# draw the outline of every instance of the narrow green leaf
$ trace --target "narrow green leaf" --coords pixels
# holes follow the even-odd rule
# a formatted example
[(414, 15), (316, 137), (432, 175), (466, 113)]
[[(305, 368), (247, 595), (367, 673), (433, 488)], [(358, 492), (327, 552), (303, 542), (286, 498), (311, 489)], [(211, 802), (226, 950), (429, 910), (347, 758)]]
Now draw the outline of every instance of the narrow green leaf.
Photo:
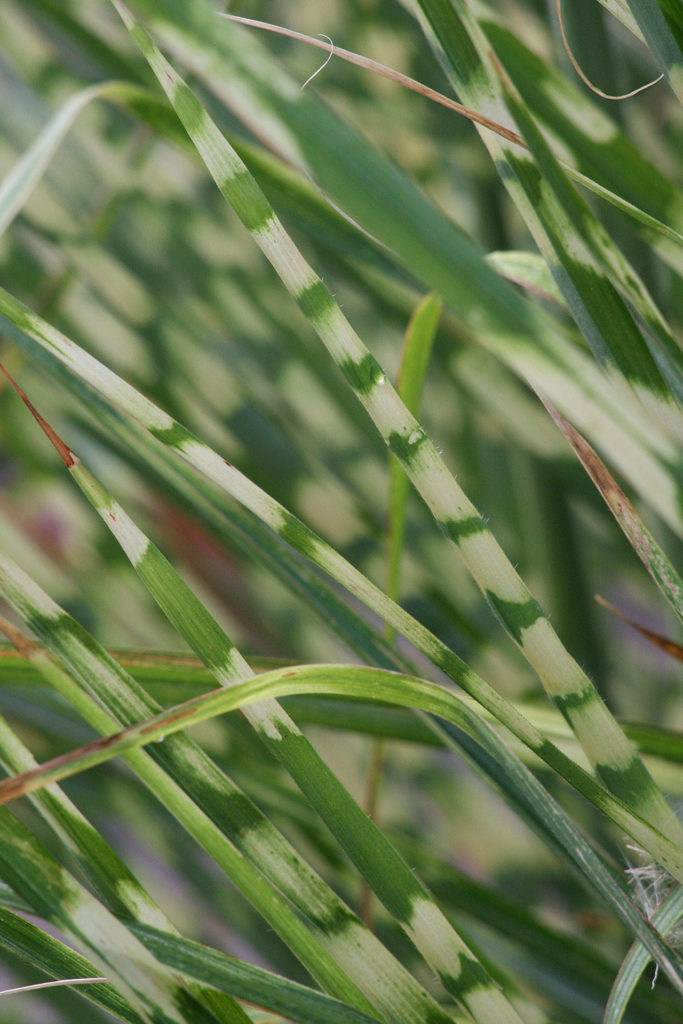
[[(539, 200), (534, 206), (554, 253), (552, 263), (548, 246), (539, 245), (561, 289), (563, 276), (570, 280), (584, 311), (580, 316), (568, 290), (564, 289), (568, 304), (584, 334), (599, 358), (614, 361), (629, 382), (643, 388), (667, 402), (667, 386), (680, 402), (683, 398), (683, 363), (678, 345), (645, 287), (571, 184), (516, 92), (503, 77), (505, 100), (534, 158), (533, 164), (503, 144), (508, 161), (524, 188), (529, 200), (537, 192)], [(641, 335), (626, 305), (620, 301), (618, 291), (646, 325), (646, 332)], [(600, 352), (604, 342), (608, 352)]]
[[(419, 415), (422, 394), (431, 351), (442, 310), (442, 303), (438, 296), (433, 294), (424, 298), (415, 311), (406, 331), (396, 390), (409, 411), (415, 416)], [(394, 457), (390, 455), (389, 536), (388, 575), (387, 592), (392, 599), (398, 600), (400, 567), (404, 541), (405, 529), (406, 507), (409, 489), (409, 480), (401, 466)]]
[[(211, 20), (198, 17), (184, 25), (183, 35), (171, 29), (173, 48), (219, 100), (240, 113), (246, 124), (250, 126), (255, 108), (264, 113), (259, 132), (268, 134), (270, 144), (317, 183), (322, 191), (401, 261), (402, 265), (428, 288), (438, 292), (483, 344), (521, 376), (547, 395), (614, 463), (646, 501), (653, 503), (674, 531), (679, 531), (680, 486), (671, 476), (669, 468), (649, 466), (641, 448), (654, 425), (637, 401), (630, 403), (622, 391), (613, 396), (603, 374), (571, 346), (548, 319), (518, 301), (512, 289), (494, 283), (481, 265), (483, 254), (389, 162), (306, 92), (302, 93), (243, 33), (215, 33)], [(620, 437), (612, 436), (618, 423)]]
[[(637, 276), (575, 190), (491, 53), (491, 46), (471, 12), (459, 3), (447, 10), (440, 0), (419, 0), (425, 27), (455, 88), (471, 103), (493, 102), (500, 117), (507, 108), (513, 116), (534, 160), (520, 147), (483, 133), (481, 137), (564, 295), (569, 308), (597, 358), (605, 364), (617, 367), (632, 386), (645, 392), (645, 396), (662, 405), (664, 418), (669, 397), (668, 388), (680, 399), (683, 395), (680, 353), (663, 319)], [(654, 357), (648, 351), (649, 334), (642, 334), (619, 292), (623, 290), (658, 342)], [(465, 76), (461, 62), (465, 50), (472, 65), (477, 67), (476, 75)]]
[[(99, 389), (118, 405), (131, 413), (171, 450), (179, 453), (217, 485), (242, 501), (282, 536), (362, 599), (415, 645), (452, 679), (473, 695), (523, 742), (573, 784), (576, 766), (463, 662), (428, 630), (389, 599), (302, 523), (190, 434), (183, 427), (70, 341), (16, 301), (5, 299), (4, 308), (11, 311), (39, 345), (30, 351), (38, 355), (44, 352), (52, 353), (82, 379), (95, 381)], [(0, 303), (4, 297), (0, 288)]]

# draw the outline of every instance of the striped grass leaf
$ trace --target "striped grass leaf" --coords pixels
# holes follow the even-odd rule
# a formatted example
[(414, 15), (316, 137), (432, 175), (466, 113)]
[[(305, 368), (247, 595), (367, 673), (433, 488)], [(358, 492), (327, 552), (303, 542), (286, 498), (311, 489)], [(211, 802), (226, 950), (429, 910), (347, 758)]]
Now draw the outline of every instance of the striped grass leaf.
[[(611, 316), (614, 326), (611, 335), (606, 329), (599, 331), (609, 346), (610, 355), (630, 382), (645, 390), (644, 400), (649, 399), (651, 392), (667, 402), (666, 386), (679, 402), (683, 396), (682, 364), (679, 346), (641, 280), (571, 184), (515, 90), (503, 75), (506, 102), (527, 143), (536, 165), (516, 155), (503, 144), (509, 162), (520, 182), (527, 181), (526, 191), (530, 200), (534, 189), (533, 178), (536, 173), (544, 197), (553, 194), (543, 226), (563, 269), (555, 272), (556, 260), (546, 257), (558, 283), (564, 273), (571, 278), (587, 313), (591, 315), (584, 295), (590, 295), (600, 307), (600, 312)], [(594, 332), (585, 326), (585, 318), (578, 314), (565, 289), (568, 304), (589, 343)], [(614, 301), (609, 301), (615, 290), (622, 295), (627, 322), (619, 313)], [(646, 328), (641, 335), (629, 312), (629, 305)], [(546, 207), (542, 202), (534, 206), (542, 218)], [(582, 269), (582, 251), (589, 256)], [(605, 285), (598, 285), (593, 276), (599, 276)], [(540, 246), (545, 255), (549, 249)]]
[[(126, 751), (175, 733), (197, 723), (261, 698), (262, 693), (323, 693), (366, 699), (371, 689), (374, 699), (405, 707), (415, 707), (440, 716), (482, 743), (492, 753), (498, 746), (501, 760), (508, 758), (507, 748), (474, 713), (463, 699), (436, 684), (379, 669), (330, 665), (326, 666), (287, 666), (264, 673), (227, 691), (222, 690), (205, 693), (132, 726), (119, 735), (88, 744), (82, 751), (56, 758), (47, 765), (23, 775), (0, 783), (0, 795), (3, 801), (14, 799), (33, 789), (105, 761)], [(683, 853), (672, 841), (633, 815), (625, 805), (593, 783), (577, 769), (574, 780), (577, 790), (590, 799), (620, 827), (626, 830), (676, 876), (682, 873)], [(545, 792), (526, 774), (523, 779), (541, 795)], [(547, 802), (547, 794), (539, 798), (540, 805)]]
[[(543, 734), (528, 723), (491, 688), (480, 679), (452, 652), (409, 615), (383, 595), (298, 520), (298, 537), (305, 539), (304, 551), (310, 556), (317, 552), (318, 564), (330, 571), (336, 569), (339, 579), (355, 594), (363, 597), (391, 623), (428, 655), (436, 665), (476, 696), (488, 710), (503, 722), (534, 751), (596, 805), (611, 815), (609, 799), (601, 787), (564, 756)], [(112, 396), (120, 401), (123, 392), (125, 407), (144, 413), (143, 422), (154, 429), (162, 412), (153, 407), (148, 412), (146, 399), (121, 382), (98, 364), (97, 382), (112, 381)], [(284, 511), (262, 492), (258, 492), (260, 499), (254, 510), (263, 515), (266, 508), (270, 510), (269, 522), (278, 529)], [(209, 464), (220, 468), (220, 474), (212, 476), (219, 483), (227, 468), (229, 475), (238, 472), (207, 451), (199, 463), (203, 468)], [(57, 332), (40, 321), (40, 334), (51, 341), (57, 351), (64, 353), (74, 348), (73, 343), (65, 347)], [(186, 456), (204, 450), (200, 442), (193, 438), (193, 445), (179, 450)], [(286, 538), (292, 538), (292, 516), (286, 512)], [(173, 436), (189, 436), (177, 424)], [(39, 319), (30, 314), (28, 318), (35, 327)], [(168, 430), (161, 434), (165, 440), (169, 435)], [(241, 494), (245, 494), (245, 487), (241, 485)], [(254, 486), (248, 482), (247, 491)]]
[[(471, 326), (487, 328), (481, 339), (517, 372), (527, 377), (607, 453), (627, 479), (659, 512), (674, 530), (680, 530), (678, 485), (669, 468), (676, 454), (653, 435), (653, 426), (623, 394), (616, 394), (610, 402), (610, 416), (605, 415), (605, 383), (578, 351), (562, 350), (562, 337), (551, 327), (542, 325), (533, 311), (526, 310), (520, 322), (520, 308), (513, 292), (471, 273), (463, 291), (459, 279), (472, 260), (474, 248), (411, 184), (356, 135), (331, 118), (307, 97), (285, 106), (292, 89), (282, 74), (278, 72), (277, 108), (270, 109), (271, 122), (283, 107), (288, 120), (285, 131), (296, 134), (297, 144), (289, 159), (308, 152), (316, 161), (305, 170), (321, 179), (323, 187), (393, 251), (405, 254), (405, 264), (413, 272), (426, 273), (425, 282), (441, 291), (467, 319), (472, 308)], [(217, 36), (208, 30), (214, 22), (197, 17), (196, 9), (193, 30), (201, 23), (204, 47), (201, 59), (193, 61), (186, 45), (183, 55), (201, 77), (210, 71), (209, 86), (221, 81), (229, 64), (205, 60)], [(230, 61), (237, 64), (239, 86), (231, 98), (238, 101), (246, 92), (259, 62), (253, 59), (242, 67), (239, 63), (242, 45), (229, 53)], [(271, 69), (264, 68), (258, 83), (258, 96), (276, 84)], [(434, 241), (438, 240), (439, 262), (434, 263)], [(297, 113), (297, 103), (306, 105), (304, 118)], [(507, 336), (500, 334), (501, 322), (508, 325)], [(509, 332), (517, 324), (514, 345)], [(472, 306), (472, 296), (479, 296), (479, 306)], [(275, 142), (284, 135), (281, 129), (273, 136)], [(345, 176), (337, 174), (340, 164), (344, 166)], [(331, 143), (334, 148), (325, 162)], [(453, 253), (461, 253), (454, 263)]]
[[(552, 829), (554, 841), (560, 841), (567, 851), (572, 851), (573, 862), (621, 918), (656, 955), (679, 988), (683, 991), (683, 966), (650, 929), (627, 897), (614, 875), (593, 851), (570, 820), (534, 777), (515, 757), (494, 733), (453, 694), (436, 684), (364, 667), (308, 665), (278, 669), (232, 687), (206, 694), (159, 714), (124, 731), (57, 758), (31, 773), (0, 783), (0, 801), (9, 801), (31, 790), (101, 763), (137, 747), (168, 736), (195, 723), (268, 696), (310, 692), (366, 697), (371, 691), (374, 699), (420, 709), (443, 718), (475, 742), (464, 747), (476, 759), (475, 743), (497, 764), (498, 785), (512, 784), (546, 830)], [(663, 836), (653, 836), (653, 831), (642, 821), (637, 828), (640, 837), (657, 844), (660, 862), (675, 876), (683, 879), (683, 852)], [(632, 816), (622, 805), (621, 818), (624, 823)]]
[[(0, 559), (0, 584), (7, 599), (82, 680), (81, 687), (50, 658), (31, 652), (33, 663), (49, 683), (70, 702), (94, 728), (106, 735), (127, 714), (130, 723), (159, 708), (136, 686), (131, 693), (124, 688), (129, 678), (74, 621), (67, 616), (8, 559)], [(146, 756), (132, 755), (131, 764), (145, 782), (236, 883), (245, 889), (250, 899), (303, 962), (312, 975), (353, 1004), (371, 1009), (356, 987), (347, 979), (336, 962), (347, 959), (345, 943), (336, 936), (332, 939), (336, 959), (324, 951), (256, 868), (252, 868), (247, 860), (171, 777), (171, 772), (158, 767)], [(216, 769), (206, 771), (212, 764), (194, 744), (182, 751), (171, 749), (168, 744), (155, 751), (155, 759), (171, 763), (173, 773), (181, 778), (194, 775), (194, 781), (183, 781), (186, 789), (201, 789), (201, 799), (226, 831), (231, 832), (249, 855), (253, 838), (248, 832), (261, 817), (249, 800)], [(325, 937), (321, 905), (338, 918), (353, 922), (353, 916), (338, 899), (326, 900), (326, 889), (304, 862), (285, 844), (289, 856), (283, 886), (292, 900), (306, 907), (306, 900), (315, 898), (315, 909), (308, 916), (317, 916), (321, 939)], [(380, 947), (367, 950), (367, 964), (381, 957), (383, 972), (391, 974), (389, 959)], [(394, 999), (405, 999), (403, 986), (395, 985)], [(275, 837), (272, 846), (278, 847), (277, 833), (267, 825), (264, 830)], [(392, 996), (381, 992), (375, 996), (392, 1004)], [(277, 875), (278, 864), (267, 864), (266, 869)], [(221, 787), (220, 798), (211, 799), (213, 790)], [(293, 868), (299, 869), (295, 884), (292, 878)], [(200, 765), (206, 768), (200, 782)]]
[[(133, 756), (129, 763), (159, 798), (197, 839), (236, 883), (244, 888), (252, 902), (281, 934), (313, 975), (367, 1010), (371, 1006), (304, 929), (279, 896), (249, 864), (171, 778), (170, 774), (150, 763), (149, 758)], [(53, 660), (38, 650), (24, 637), (20, 639), (21, 648), (44, 679), (72, 704), (94, 728), (106, 735), (118, 720), (110, 712), (113, 705), (111, 697), (118, 689), (117, 713), (122, 715), (126, 694), (114, 685), (111, 673), (108, 678), (109, 687), (100, 685), (93, 664), (98, 665), (100, 675), (114, 664), (110, 659), (98, 658), (99, 648), (76, 623), (57, 610), (57, 619), (61, 618), (62, 636), (56, 631), (57, 647), (71, 648), (71, 661), (80, 662), (82, 676), (100, 697), (99, 705)], [(29, 619), (34, 629), (49, 641), (48, 612), (57, 608), (14, 565), (0, 558), (0, 584), (7, 599)], [(136, 884), (121, 874), (105, 847), (105, 864), (117, 872), (115, 879), (116, 907), (118, 911), (131, 900), (140, 904), (139, 915), (157, 926), (165, 922)], [(232, 801), (230, 809), (245, 833), (245, 810), (249, 810), (249, 800), (226, 780), (223, 789), (224, 802)], [(66, 815), (60, 811), (56, 816), (62, 829), (67, 822), (72, 840), (75, 834), (90, 843), (85, 827), (74, 815)], [(300, 894), (306, 880), (314, 876), (291, 849), (288, 869), (298, 866), (300, 890), (291, 889)], [(158, 706), (146, 700), (129, 718), (134, 721)], [(24, 759), (16, 740), (7, 745), (12, 755)], [(324, 887), (321, 882), (315, 894), (318, 906), (324, 900)], [(110, 891), (112, 886), (96, 876), (95, 885)], [(189, 755), (178, 759), (189, 775)], [(194, 763), (205, 761), (194, 748)], [(344, 959), (343, 945), (338, 944), (337, 957)], [(341, 915), (342, 901), (338, 902), (337, 915)], [(16, 640), (16, 632), (10, 627), (9, 633)], [(57, 801), (51, 801), (51, 811), (55, 808)], [(372, 949), (366, 954), (372, 962)], [(397, 997), (405, 994), (398, 987)], [(145, 692), (138, 689), (135, 696)]]
[[(264, 700), (246, 708), (244, 713), (267, 748), (282, 762), (384, 904), (437, 973), (447, 991), (459, 999), (474, 1017), (483, 1020), (517, 1020), (514, 1013), (424, 888), (385, 837), (352, 798), (318, 755), (292, 720), (276, 702)], [(59, 453), (77, 484), (112, 532), (139, 576), (173, 625), (187, 641), (221, 685), (230, 686), (253, 675), (248, 664), (218, 624), (161, 553), (41, 417), (15, 383), (15, 387)]]
[[(407, 847), (439, 898), (457, 919), (478, 932), (481, 925), (493, 927), (502, 937), (523, 938), (524, 953), (515, 960), (518, 975), (541, 987), (547, 996), (554, 999), (557, 1006), (554, 1017), (563, 1019), (576, 1016), (590, 1024), (601, 1019), (618, 966), (618, 960), (609, 954), (599, 951), (584, 938), (577, 939), (543, 921), (519, 899), (495, 891), (433, 857), (416, 843), (409, 843)], [(631, 1006), (633, 1024), (650, 1020), (659, 1024), (668, 1019), (677, 1022), (680, 1010), (677, 996), (660, 984), (653, 991), (649, 986), (637, 992)]]
[[(406, 331), (397, 384), (397, 392), (412, 415), (418, 416), (431, 351), (442, 310), (442, 304), (438, 296), (433, 294), (425, 297), (416, 309)], [(387, 586), (388, 595), (394, 600), (398, 599), (401, 556), (404, 546), (406, 507), (410, 484), (407, 476), (395, 457), (390, 456), (389, 533), (389, 544)]]
[[(375, 610), (425, 654), (432, 662), (471, 694), (526, 745), (595, 803), (598, 790), (604, 796), (603, 790), (576, 769), (576, 765), (435, 636), (385, 595), (302, 523), (275, 502), (159, 409), (39, 318), (12, 299), (12, 312), (21, 311), (17, 322), (30, 330), (32, 338), (43, 343), (85, 380), (91, 380), (116, 403), (136, 416), (156, 437), (209, 476), (212, 481), (247, 504), (284, 538), (296, 546)], [(93, 363), (97, 372), (89, 370)], [(670, 818), (667, 829), (674, 824)]]
[[(347, 701), (334, 702), (327, 699), (301, 698), (294, 705), (297, 721), (379, 737), (430, 746), (444, 746), (444, 741), (434, 729), (413, 716), (399, 710), (367, 708), (360, 704)], [(651, 773), (662, 789), (667, 792), (672, 800), (676, 800), (683, 790), (680, 767), (683, 762), (683, 733), (631, 722), (622, 722), (625, 733), (641, 753)], [(579, 765), (587, 765), (587, 760), (564, 718), (552, 709), (517, 701), (514, 707), (554, 745), (558, 746)], [(538, 762), (528, 748), (511, 737), (508, 742), (519, 758), (532, 767), (538, 767)], [(495, 723), (496, 719), (467, 695), (462, 695), (462, 699), (488, 721)], [(176, 687), (178, 701), (190, 697), (189, 687)]]
[[(537, 981), (539, 963), (546, 993), (591, 1024), (602, 1011), (616, 968), (587, 943), (575, 940), (541, 922), (523, 906), (462, 875), (437, 860), (430, 864), (425, 849), (412, 844), (409, 852), (443, 902), (456, 915), (473, 916), (512, 937), (523, 935), (526, 948), (532, 950), (536, 961), (529, 964), (531, 982)], [(0, 883), (0, 918), (6, 947), (39, 969), (65, 976), (74, 973), (95, 971), (87, 960), (8, 910), (30, 913), (30, 907), (4, 883)], [(250, 975), (251, 968), (206, 947), (132, 921), (129, 926), (161, 963), (189, 977), (196, 977), (231, 991)], [(631, 1006), (640, 1024), (678, 1020), (679, 1005), (658, 986), (655, 990), (631, 999)], [(139, 1018), (130, 1011), (126, 1014), (121, 999), (112, 991), (110, 1010), (132, 1024), (139, 1024)], [(576, 978), (581, 977), (581, 993), (576, 990)], [(91, 995), (98, 999), (101, 991), (98, 986)], [(524, 963), (516, 968), (524, 974)]]
[[(452, 84), (467, 102), (503, 115), (508, 107), (535, 159), (513, 144), (486, 133), (481, 135), (503, 180), (564, 295), (571, 312), (597, 359), (608, 368), (617, 369), (648, 404), (660, 408), (666, 421), (672, 393), (679, 398), (682, 394), (679, 353), (670, 333), (641, 282), (566, 177), (522, 103), (516, 99), (491, 54), (491, 45), (473, 16), (461, 5), (450, 6), (439, 0), (420, 0), (421, 20)], [(648, 349), (647, 336), (641, 333), (620, 293), (638, 313), (659, 342), (653, 356)]]
[[(321, 993), (249, 964), (211, 948), (156, 928), (148, 922), (129, 922), (129, 926), (139, 940), (157, 960), (173, 972), (213, 989), (215, 997), (219, 991), (304, 1024), (368, 1024), (377, 1020)], [(0, 909), (3, 946), (33, 966), (51, 975), (64, 977), (75, 976), (78, 972), (93, 973), (92, 964), (67, 946), (10, 910)], [(83, 989), (82, 994), (120, 1019), (135, 1024), (142, 1019), (125, 1004), (110, 985), (97, 984)], [(249, 1022), (252, 1018), (238, 1007), (238, 1014), (228, 1020)]]
[[(488, 273), (482, 255), (469, 237), (444, 216), (375, 149), (294, 84), (240, 34), (237, 42), (221, 37), (198, 15), (182, 37), (176, 32), (169, 33), (173, 50), (223, 103), (238, 112), (249, 126), (257, 109), (262, 116), (258, 132), (269, 135), (270, 144), (312, 178), (328, 196), (396, 256), (410, 273), (443, 297), (489, 350), (542, 392), (591, 439), (676, 532), (680, 532), (680, 484), (670, 468), (676, 462), (676, 446), (664, 439), (640, 403), (615, 385), (559, 332), (554, 324)], [(200, 32), (201, 45), (193, 44), (193, 33)], [(164, 17), (156, 4), (153, 16)], [(219, 39), (221, 50), (214, 55)]]
[[(8, 331), (14, 323), (21, 330), (12, 335), (33, 357), (47, 356), (53, 372), (63, 366), (79, 380), (93, 387), (110, 402), (130, 415), (155, 439), (163, 444), (169, 455), (176, 453), (220, 489), (238, 500), (275, 531), (278, 536), (304, 554), (401, 633), (454, 681), (470, 692), (524, 742), (561, 771), (562, 759), (553, 760), (555, 752), (548, 748), (542, 736), (529, 726), (495, 690), (481, 679), (439, 639), (388, 597), (304, 524), (175, 420), (53, 327), (0, 289), (0, 308), (7, 317)], [(138, 431), (134, 436), (144, 452), (145, 435)], [(227, 510), (225, 503), (219, 500), (221, 510)]]
[[(111, 411), (100, 399), (91, 407), (107, 438), (120, 437), (128, 456), (143, 468), (145, 475), (155, 474), (162, 481), (175, 481), (173, 493), (201, 520), (212, 526), (220, 537), (229, 542), (235, 535), (225, 524), (237, 522), (257, 542), (247, 548), (249, 556), (260, 559), (264, 550), (273, 554), (264, 563), (291, 587), (295, 586), (310, 607), (319, 612), (325, 624), (332, 627), (359, 655), (377, 666), (416, 674), (408, 659), (389, 648), (378, 630), (373, 630), (339, 599), (320, 579), (292, 557), (288, 547), (263, 528), (255, 530), (258, 521), (241, 515), (225, 500), (222, 492), (214, 490), (183, 463), (172, 459), (167, 449), (162, 449), (142, 430)], [(341, 584), (350, 588), (378, 615), (410, 639), (415, 646), (456, 682), (460, 681), (488, 707), (492, 721), (497, 717), (521, 736), (513, 715), (508, 717), (502, 713), (503, 705), (492, 713), (485, 683), (481, 690), (475, 675), (469, 680), (467, 667), (433, 634), (375, 588), (348, 563), (335, 571), (337, 562), (317, 561)], [(630, 739), (637, 741), (639, 748), (659, 757), (679, 759), (676, 735), (666, 737), (661, 730), (625, 728)], [(547, 738), (559, 737), (565, 746), (571, 735), (551, 709), (517, 705), (517, 710)], [(156, 668), (147, 655), (141, 666), (134, 659), (126, 665), (135, 677), (152, 683)], [(77, 393), (82, 401), (93, 402), (93, 396), (80, 386)], [(670, 776), (664, 788), (675, 792), (680, 784)], [(322, 547), (324, 543), (309, 531), (304, 535)], [(424, 741), (425, 731), (416, 723), (415, 728)], [(182, 659), (176, 675), (185, 671)], [(288, 569), (285, 574), (280, 571), (284, 562)], [(557, 770), (562, 771), (561, 765), (552, 762)], [(356, 726), (363, 728), (363, 723), (356, 720)], [(427, 735), (435, 742), (434, 735), (428, 731)], [(575, 760), (581, 755), (576, 751), (573, 755)]]
[[(18, 957), (33, 968), (39, 970), (54, 979), (83, 976), (95, 977), (96, 973), (94, 966), (84, 957), (65, 944), (11, 910), (2, 907), (0, 911), (0, 947)], [(116, 1019), (131, 1024), (141, 1024), (142, 1018), (119, 993), (115, 987), (108, 983), (97, 983), (76, 989), (82, 996), (108, 1012)], [(30, 914), (31, 908), (27, 903), (26, 908)]]
[(217, 950), (183, 938), (172, 936), (146, 925), (134, 924), (132, 929), (148, 949), (163, 963), (171, 969), (251, 1003), (259, 1005), (275, 1014), (307, 1024), (368, 1024), (378, 1020), (322, 993), (231, 957)]
[[(578, 170), (632, 203), (639, 211), (651, 214), (664, 226), (675, 231), (683, 225), (683, 205), (680, 194), (673, 183), (649, 157), (648, 151), (637, 147), (621, 129), (617, 120), (588, 94), (572, 82), (553, 65), (531, 50), (520, 37), (514, 35), (490, 10), (478, 16), (478, 20), (523, 99), (525, 106), (542, 127), (546, 138), (558, 140), (564, 151), (569, 151)], [(646, 240), (657, 250), (659, 228), (647, 233)], [(562, 168), (569, 174), (568, 166)]]
[(155, 74), (218, 185), (320, 337), (350, 385), (427, 504), (440, 527), (458, 549), (478, 585), (542, 681), (550, 696), (565, 714), (596, 770), (611, 789), (657, 826), (683, 836), (683, 830), (632, 747), (602, 701), (593, 684), (562, 645), (540, 607), (505, 556), (478, 511), (446, 469), (436, 449), (416, 420), (408, 413), (380, 367), (341, 312), (328, 289), (301, 256), (274, 213), (263, 193), (197, 98), (120, 1), (112, 0)]
[[(126, 758), (140, 777), (231, 878), (329, 993), (366, 1012), (371, 1012), (374, 1003), (389, 1020), (401, 1021), (406, 1013), (435, 1020), (449, 1019), (386, 951), (247, 798), (190, 739), (177, 736), (145, 753), (133, 752)], [(47, 597), (10, 559), (0, 558), (0, 587), (7, 600), (79, 680), (78, 684), (56, 665), (36, 658), (36, 666), (92, 726), (105, 736), (114, 728), (141, 721), (160, 709), (82, 628)], [(274, 886), (301, 912), (315, 931), (312, 935)], [(364, 950), (360, 963), (357, 950)], [(367, 999), (359, 989), (367, 989)]]
[[(89, 407), (97, 419), (88, 422), (88, 430), (100, 424), (102, 441), (117, 440), (127, 459), (139, 466), (148, 479), (153, 479), (190, 509), (197, 521), (204, 523), (224, 542), (234, 545), (250, 559), (262, 564), (294, 593), (362, 659), (383, 667), (411, 672), (413, 667), (406, 655), (397, 651), (380, 632), (358, 614), (305, 562), (292, 552), (290, 545), (266, 526), (257, 516), (236, 507), (204, 477), (194, 472), (187, 463), (175, 459), (169, 449), (162, 446), (134, 422), (121, 416), (101, 399), (84, 388), (80, 381), (65, 376), (65, 384), (77, 393), (80, 401)], [(274, 509), (275, 505), (265, 492), (261, 492), (263, 504)]]
[[(135, 416), (151, 434), (208, 476), (211, 481), (246, 504), (283, 538), (293, 544), (405, 636), (439, 668), (474, 697), (537, 755), (591, 800), (605, 799), (604, 790), (598, 786), (539, 731), (432, 633), (385, 595), (324, 541), (174, 420), (36, 315), (13, 300), (4, 306), (37, 343), (41, 343), (84, 381), (91, 381), (116, 404)], [(40, 353), (40, 348), (30, 351)]]

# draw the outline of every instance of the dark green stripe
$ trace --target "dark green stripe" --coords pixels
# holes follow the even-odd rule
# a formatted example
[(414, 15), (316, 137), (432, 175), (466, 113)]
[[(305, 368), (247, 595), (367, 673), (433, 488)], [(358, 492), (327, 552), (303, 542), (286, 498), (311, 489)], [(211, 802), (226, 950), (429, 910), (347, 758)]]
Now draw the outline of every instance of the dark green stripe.
[(341, 939), (351, 925), (362, 928), (361, 923), (351, 910), (339, 899), (331, 905), (328, 910), (319, 910), (314, 914), (307, 908), (306, 915), (315, 925), (325, 937), (339, 936)]
[(268, 223), (274, 219), (274, 213), (270, 204), (249, 171), (244, 167), (240, 167), (233, 175), (218, 183), (221, 191), (232, 206), (245, 227), (251, 232), (257, 232), (267, 227)]
[(413, 430), (408, 437), (397, 431), (392, 431), (388, 438), (388, 444), (391, 450), (400, 461), (409, 463), (416, 455), (421, 447), (427, 439), (423, 431)]
[(351, 387), (361, 396), (368, 396), (384, 378), (384, 373), (378, 361), (368, 352), (359, 362), (350, 359), (340, 364), (340, 368)]
[(518, 644), (522, 644), (522, 633), (536, 621), (544, 617), (542, 609), (536, 600), (530, 597), (527, 601), (520, 602), (508, 601), (498, 597), (491, 591), (486, 590), (485, 595), (496, 613), (506, 628), (512, 635)]
[(308, 320), (315, 322), (326, 313), (334, 310), (336, 305), (334, 299), (329, 290), (322, 280), (317, 279), (296, 296), (297, 303)]
[(185, 428), (178, 423), (176, 423), (168, 428), (161, 428), (149, 427), (150, 433), (166, 446), (177, 449), (187, 442), (195, 442), (197, 439)]
[[(645, 794), (652, 788), (651, 779), (638, 756), (634, 753), (629, 765), (621, 770), (605, 764), (595, 763), (595, 770), (598, 776), (609, 791), (616, 794), (620, 799), (636, 809), (642, 801)], [(672, 817), (674, 813), (672, 809)]]
[(300, 553), (306, 557), (313, 559), (319, 549), (316, 539), (311, 533), (308, 527), (292, 514), (282, 509), (282, 523), (277, 529), (278, 535)]
[(450, 519), (439, 524), (448, 537), (458, 545), (463, 538), (487, 531), (487, 524), (479, 514), (461, 519)]
[(590, 704), (600, 700), (599, 696), (591, 684), (587, 684), (577, 691), (572, 692), (565, 695), (554, 695), (552, 698), (555, 705), (567, 720), (570, 721), (573, 713), (586, 709)]
[(465, 1003), (467, 995), (479, 990), (485, 990), (491, 988), (491, 981), (481, 965), (467, 953), (459, 954), (460, 971), (457, 976), (440, 972), (440, 977), (448, 992), (457, 999)]

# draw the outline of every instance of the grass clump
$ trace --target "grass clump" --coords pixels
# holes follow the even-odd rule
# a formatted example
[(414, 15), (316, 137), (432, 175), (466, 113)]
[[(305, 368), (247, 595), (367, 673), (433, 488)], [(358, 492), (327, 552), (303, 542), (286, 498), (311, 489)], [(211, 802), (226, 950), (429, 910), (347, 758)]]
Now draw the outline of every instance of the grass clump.
[[(676, 1021), (680, 1015), (683, 828), (672, 808), (683, 787), (676, 623), (681, 614), (681, 376), (680, 19), (669, 3), (629, 4), (586, 7), (580, 27), (565, 10), (562, 29), (534, 4), (334, 3), (324, 10), (254, 2), (238, 12), (326, 38), (326, 65), (305, 46), (227, 18), (210, 2), (24, 2), (1, 10), (8, 103), (0, 190), (3, 474), (0, 595), (4, 599), (0, 757), (0, 939), (9, 987), (51, 978), (72, 984), (0, 1000), (0, 1023), (28, 1015), (181, 1024), (262, 1020), (365, 1022)], [(630, 93), (654, 70), (661, 82), (614, 105), (582, 84), (575, 65), (605, 93)], [(652, 960), (659, 976), (653, 991), (641, 976)], [(648, 867), (627, 866), (634, 843)]]

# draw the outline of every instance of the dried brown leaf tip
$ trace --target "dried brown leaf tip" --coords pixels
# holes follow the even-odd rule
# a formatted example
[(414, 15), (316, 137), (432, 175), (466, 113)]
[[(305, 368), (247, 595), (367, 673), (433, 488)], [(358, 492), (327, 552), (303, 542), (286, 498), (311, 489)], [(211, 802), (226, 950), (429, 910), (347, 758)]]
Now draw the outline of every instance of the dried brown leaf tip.
[(668, 638), (637, 623), (599, 595), (595, 594), (595, 599), (599, 604), (607, 609), (638, 632), (652, 643), (675, 659), (683, 661), (683, 646)]
[(0, 363), (0, 369), (16, 392), (22, 400), (57, 451), (69, 469), (77, 462), (77, 457), (40, 414), (31, 402), (26, 394), (2, 363)]

